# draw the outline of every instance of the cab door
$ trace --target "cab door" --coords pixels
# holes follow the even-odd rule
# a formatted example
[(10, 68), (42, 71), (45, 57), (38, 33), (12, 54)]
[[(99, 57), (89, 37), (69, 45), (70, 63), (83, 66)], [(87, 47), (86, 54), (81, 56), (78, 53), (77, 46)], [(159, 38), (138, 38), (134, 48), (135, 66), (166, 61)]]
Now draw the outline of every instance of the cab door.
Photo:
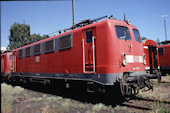
[(12, 66), (12, 72), (16, 72), (16, 52), (13, 53)]
[(4, 71), (5, 69), (4, 65), (5, 67), (4, 63), (5, 65), (4, 60), (4, 55), (0, 57), (2, 58), (1, 61), (1, 72), (6, 72)]
[(96, 40), (95, 42), (96, 36), (96, 32), (95, 28), (89, 28), (91, 29), (87, 29), (83, 31), (83, 39), (82, 41), (83, 45), (82, 43), (83, 49), (83, 72), (86, 73), (95, 73), (96, 69), (95, 58), (95, 50)]
[(152, 75), (152, 70), (154, 69), (158, 69), (158, 65), (157, 56), (156, 46), (150, 45), (148, 47), (149, 52), (148, 50), (149, 54), (150, 68), (150, 72)]

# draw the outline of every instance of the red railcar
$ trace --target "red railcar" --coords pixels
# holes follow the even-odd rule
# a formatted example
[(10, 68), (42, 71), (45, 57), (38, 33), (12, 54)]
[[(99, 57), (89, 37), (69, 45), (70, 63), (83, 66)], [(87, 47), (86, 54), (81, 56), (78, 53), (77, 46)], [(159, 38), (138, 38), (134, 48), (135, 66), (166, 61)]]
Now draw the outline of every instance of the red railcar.
[(149, 74), (150, 72), (149, 77), (154, 79), (157, 78), (159, 83), (161, 80), (161, 75), (160, 70), (159, 59), (158, 46), (156, 42), (152, 40), (145, 40), (143, 44), (144, 52), (146, 56), (146, 62), (145, 69)]
[(162, 73), (170, 73), (170, 44), (168, 45), (161, 45), (157, 46), (159, 47), (159, 54), (160, 68)]
[(1, 56), (1, 75), (2, 81), (6, 78), (7, 78), (11, 75), (12, 69), (12, 52), (5, 52), (7, 53), (2, 53)]
[[(82, 81), (87, 83), (87, 90), (92, 92), (98, 90), (97, 88), (104, 90), (106, 87), (113, 86), (118, 82), (123, 95), (131, 95), (132, 93), (136, 93), (136, 91), (132, 92), (132, 90), (138, 90), (145, 87), (152, 88), (147, 77), (147, 74), (145, 70), (143, 46), (139, 32), (139, 30), (133, 25), (128, 23), (128, 21), (122, 21), (114, 19), (108, 19), (103, 21), (94, 23), (87, 24), (86, 22), (92, 22), (90, 21), (84, 21), (78, 24), (86, 25), (59, 35), (55, 36), (24, 46), (13, 51), (13, 67), (12, 74), (13, 78), (20, 79), (26, 79), (33, 82), (36, 81), (40, 81), (44, 83), (50, 83), (54, 80), (60, 79), (65, 80), (68, 84), (72, 81)], [(98, 85), (103, 87), (94, 87)], [(79, 86), (79, 84), (76, 85)]]

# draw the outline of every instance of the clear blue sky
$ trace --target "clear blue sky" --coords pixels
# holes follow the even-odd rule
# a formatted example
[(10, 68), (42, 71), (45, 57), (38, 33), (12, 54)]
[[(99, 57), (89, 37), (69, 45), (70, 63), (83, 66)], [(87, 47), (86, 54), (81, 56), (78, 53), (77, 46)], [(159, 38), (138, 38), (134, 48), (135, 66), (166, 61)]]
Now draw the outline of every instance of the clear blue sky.
[[(128, 19), (130, 19), (132, 24), (138, 27), (139, 30), (142, 37), (144, 36), (151, 39), (155, 40), (159, 38), (161, 42), (165, 40), (164, 26), (163, 19), (161, 15), (167, 14), (166, 20), (167, 26), (167, 36), (169, 41), (170, 39), (170, 0), (75, 0), (75, 12), (76, 22), (86, 19), (92, 19), (103, 16), (113, 14), (115, 18), (123, 20), (123, 14), (126, 13)], [(6, 47), (9, 43), (8, 38), (9, 34), (9, 30), (11, 26), (14, 22), (23, 23), (29, 24), (31, 27), (31, 34), (35, 33), (41, 35), (48, 34), (57, 30), (67, 28), (72, 25), (72, 0), (59, 0), (57, 1), (5, 1), (1, 2), (1, 46)]]

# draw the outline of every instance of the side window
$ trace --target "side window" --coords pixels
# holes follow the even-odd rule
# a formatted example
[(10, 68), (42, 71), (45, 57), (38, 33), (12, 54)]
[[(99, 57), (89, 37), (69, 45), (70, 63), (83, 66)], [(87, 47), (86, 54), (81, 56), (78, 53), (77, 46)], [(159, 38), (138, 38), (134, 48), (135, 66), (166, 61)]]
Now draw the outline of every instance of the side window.
[(41, 44), (36, 44), (38, 45), (34, 45), (34, 55), (37, 55), (41, 53)]
[(116, 34), (117, 32), (117, 37), (122, 40), (131, 40), (131, 35), (130, 37), (129, 29), (127, 27), (121, 26), (115, 26)]
[(19, 50), (18, 57), (18, 58), (22, 58), (23, 56), (23, 50)]
[(141, 42), (141, 38), (138, 31), (139, 30), (133, 29), (134, 34), (136, 41)]
[(59, 38), (59, 50), (62, 50), (72, 48), (73, 44), (73, 41), (72, 34), (68, 34), (70, 35), (66, 35)]
[(28, 57), (29, 57), (31, 52), (31, 48), (29, 47), (25, 49), (25, 56)]
[(45, 42), (45, 52), (50, 52), (54, 51), (54, 40), (50, 40), (50, 41)]
[(87, 30), (86, 33), (86, 42), (88, 43), (92, 43), (92, 38), (93, 34), (92, 30)]
[(11, 56), (10, 54), (9, 59), (12, 60), (12, 55)]
[(158, 48), (159, 55), (161, 55), (165, 54), (165, 48), (163, 47), (159, 47), (161, 48)]

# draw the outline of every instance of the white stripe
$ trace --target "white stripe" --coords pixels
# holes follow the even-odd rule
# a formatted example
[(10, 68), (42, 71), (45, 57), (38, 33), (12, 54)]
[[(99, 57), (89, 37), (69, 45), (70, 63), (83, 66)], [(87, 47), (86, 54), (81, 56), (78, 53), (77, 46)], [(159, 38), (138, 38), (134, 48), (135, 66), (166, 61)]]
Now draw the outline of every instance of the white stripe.
[(150, 69), (150, 67), (145, 67), (146, 70)]
[(129, 63), (143, 63), (143, 56), (139, 56), (127, 55), (126, 58), (126, 62)]
[(148, 49), (148, 46), (144, 46), (143, 48)]
[(139, 63), (143, 63), (143, 56), (139, 56)]
[(126, 58), (127, 63), (134, 63), (134, 59), (133, 55), (127, 55)]

